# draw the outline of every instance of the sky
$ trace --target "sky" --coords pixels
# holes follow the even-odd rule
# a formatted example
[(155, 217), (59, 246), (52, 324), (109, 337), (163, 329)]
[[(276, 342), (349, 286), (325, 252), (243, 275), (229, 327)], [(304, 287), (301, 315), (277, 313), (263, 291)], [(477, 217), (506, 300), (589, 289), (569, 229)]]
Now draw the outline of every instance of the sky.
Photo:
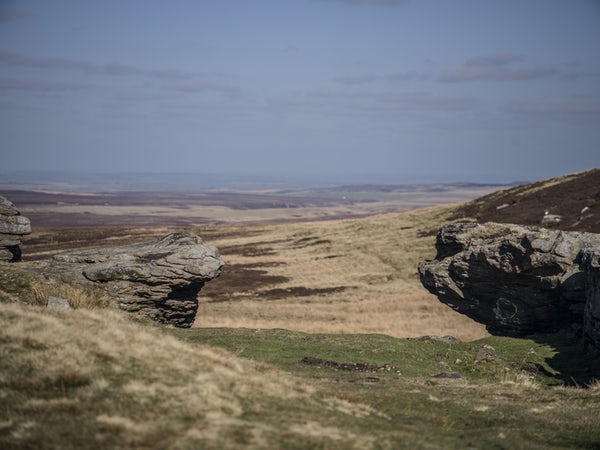
[(368, 182), (537, 180), (600, 166), (600, 0), (585, 0), (119, 0), (90, 1), (78, 0), (0, 0), (0, 174), (22, 170), (88, 173), (120, 172), (231, 173), (250, 175), (317, 176), (337, 181), (360, 179)]

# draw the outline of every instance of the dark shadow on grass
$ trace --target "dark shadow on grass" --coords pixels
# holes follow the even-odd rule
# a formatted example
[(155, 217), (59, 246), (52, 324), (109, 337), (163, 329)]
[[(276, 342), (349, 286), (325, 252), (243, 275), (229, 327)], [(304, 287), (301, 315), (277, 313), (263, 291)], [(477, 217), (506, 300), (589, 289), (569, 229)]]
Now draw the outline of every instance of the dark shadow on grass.
[(546, 360), (548, 366), (557, 372), (554, 377), (563, 384), (569, 386), (587, 387), (596, 380), (600, 380), (600, 353), (596, 350), (585, 346), (580, 334), (569, 330), (562, 330), (555, 333), (541, 334), (526, 336), (540, 344), (548, 345), (556, 352), (554, 356)]

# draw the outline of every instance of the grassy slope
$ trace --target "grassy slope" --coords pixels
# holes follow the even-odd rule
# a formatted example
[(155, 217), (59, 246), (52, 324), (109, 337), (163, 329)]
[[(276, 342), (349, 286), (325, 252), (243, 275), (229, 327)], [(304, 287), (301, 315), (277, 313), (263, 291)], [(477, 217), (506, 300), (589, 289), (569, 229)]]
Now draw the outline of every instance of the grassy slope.
[[(0, 370), (0, 447), (5, 448), (326, 448), (593, 448), (600, 440), (600, 388), (545, 388), (532, 380), (534, 366), (542, 367), (538, 381), (550, 381), (548, 360), (554, 349), (531, 340), (488, 338), (483, 342), (461, 343), (397, 339), (381, 335), (318, 335), (276, 330), (168, 330), (149, 323), (138, 323), (118, 311), (100, 310), (53, 311), (17, 303), (1, 303)], [(386, 366), (381, 370), (348, 371), (302, 363), (305, 355), (332, 361)], [(495, 346), (499, 360), (475, 363), (474, 358), (484, 343)], [(458, 369), (467, 379), (447, 380), (430, 376)]]

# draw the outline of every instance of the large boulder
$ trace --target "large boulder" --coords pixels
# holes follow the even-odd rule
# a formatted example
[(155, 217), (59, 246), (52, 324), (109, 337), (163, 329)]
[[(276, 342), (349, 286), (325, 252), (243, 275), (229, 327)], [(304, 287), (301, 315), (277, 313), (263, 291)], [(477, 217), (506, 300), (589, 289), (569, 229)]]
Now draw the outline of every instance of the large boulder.
[(217, 249), (213, 246), (203, 244), (198, 236), (186, 233), (174, 233), (153, 241), (119, 247), (94, 249), (59, 255), (38, 264), (37, 270), (49, 275), (55, 276), (71, 283), (93, 284), (106, 290), (116, 301), (120, 308), (129, 312), (140, 313), (156, 321), (180, 327), (190, 327), (194, 322), (198, 307), (198, 294), (205, 283), (219, 276), (224, 264)]
[(0, 261), (16, 262), (21, 260), (21, 237), (31, 233), (31, 228), (29, 219), (21, 215), (20, 213), (9, 200), (0, 195)]
[[(583, 256), (594, 250), (600, 250), (600, 234), (569, 232), (533, 227), (508, 224), (462, 222), (445, 226), (438, 232), (436, 245), (437, 253), (435, 260), (423, 262), (418, 266), (422, 284), (445, 304), (485, 325), (491, 333), (510, 335), (522, 335), (574, 326), (581, 328), (584, 324), (584, 309), (590, 318), (587, 322), (586, 329), (600, 331), (600, 301), (598, 288), (589, 288), (591, 276), (598, 282), (598, 274), (591, 275), (588, 268), (598, 264), (598, 258), (589, 261)], [(596, 297), (595, 309), (586, 302), (590, 295)]]
[(584, 336), (585, 340), (600, 349), (600, 250), (594, 251), (587, 251), (582, 254), (582, 265), (587, 273), (586, 288), (586, 294), (587, 300), (584, 313)]

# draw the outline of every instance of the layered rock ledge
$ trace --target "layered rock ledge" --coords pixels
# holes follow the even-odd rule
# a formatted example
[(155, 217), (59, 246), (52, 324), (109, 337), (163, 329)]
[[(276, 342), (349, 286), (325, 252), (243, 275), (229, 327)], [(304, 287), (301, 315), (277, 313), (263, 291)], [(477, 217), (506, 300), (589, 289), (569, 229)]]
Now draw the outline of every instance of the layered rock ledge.
[(57, 277), (71, 283), (93, 284), (106, 290), (122, 309), (129, 312), (140, 313), (156, 321), (179, 327), (190, 327), (194, 322), (198, 307), (198, 293), (206, 282), (218, 277), (224, 264), (217, 249), (213, 246), (203, 244), (201, 238), (195, 235), (186, 233), (173, 233), (159, 239), (148, 242), (118, 247), (94, 249), (59, 255), (38, 264), (37, 271)]
[(422, 262), (418, 267), (422, 284), (445, 304), (483, 324), (493, 333), (516, 336), (571, 327), (583, 329), (586, 338), (600, 348), (600, 234), (558, 231), (541, 228), (507, 224), (463, 222), (447, 225), (438, 232), (436, 244), (437, 254), (434, 260)]
[(20, 213), (9, 200), (0, 195), (0, 261), (16, 262), (21, 260), (21, 237), (31, 233), (31, 228), (29, 219), (21, 215)]

